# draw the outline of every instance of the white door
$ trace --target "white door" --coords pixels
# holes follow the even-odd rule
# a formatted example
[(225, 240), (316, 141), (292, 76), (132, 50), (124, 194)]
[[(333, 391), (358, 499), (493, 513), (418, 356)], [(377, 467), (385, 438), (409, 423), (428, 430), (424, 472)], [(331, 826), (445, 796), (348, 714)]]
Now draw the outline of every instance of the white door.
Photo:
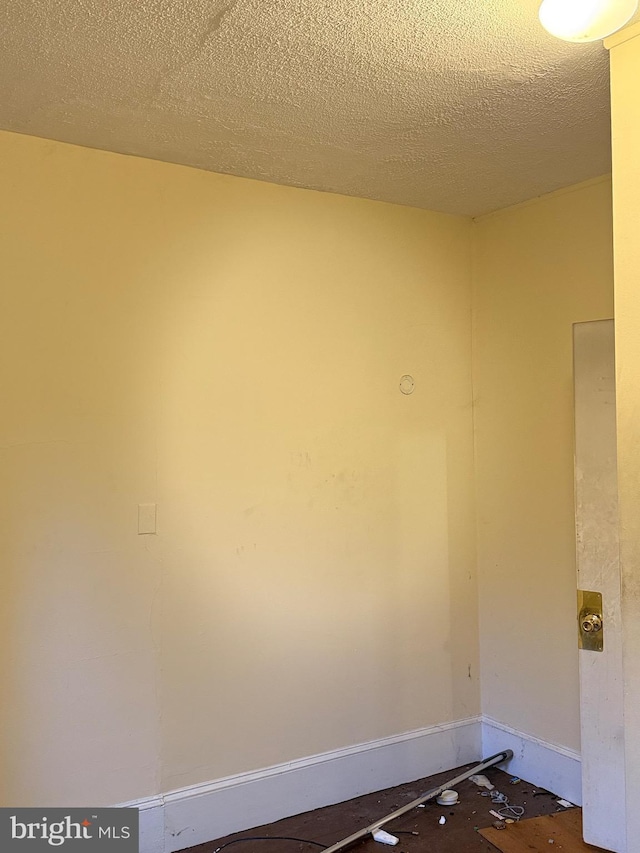
[[(626, 849), (626, 827), (623, 704), (616, 443), (614, 320), (574, 324), (575, 473), (578, 589), (602, 593), (602, 629), (599, 633), (597, 619), (589, 618), (590, 632), (581, 634), (585, 642), (592, 642), (598, 632), (602, 639), (603, 651), (579, 650), (581, 700), (581, 734), (584, 841), (617, 853), (635, 853)], [(580, 635), (577, 620), (576, 643)]]

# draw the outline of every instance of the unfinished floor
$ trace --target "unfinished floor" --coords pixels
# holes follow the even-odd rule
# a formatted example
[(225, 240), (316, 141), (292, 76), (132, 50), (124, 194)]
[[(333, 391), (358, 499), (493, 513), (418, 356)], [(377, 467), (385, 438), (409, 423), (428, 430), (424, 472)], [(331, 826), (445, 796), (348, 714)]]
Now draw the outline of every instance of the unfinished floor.
[[(190, 853), (211, 853), (228, 844), (233, 853), (305, 853), (327, 847), (450, 779), (472, 764), (456, 770), (452, 770), (410, 783), (281, 820), (277, 822), (225, 837), (191, 848)], [(432, 801), (384, 827), (401, 840), (395, 848), (387, 848), (369, 838), (350, 849), (360, 853), (381, 853), (386, 849), (393, 849), (401, 853), (496, 853), (496, 847), (481, 836), (477, 830), (492, 826), (497, 820), (489, 811), (498, 808), (473, 782), (467, 780), (456, 786), (461, 801), (453, 807), (444, 807)], [(492, 768), (484, 772), (498, 790), (506, 794), (511, 804), (524, 806), (524, 819), (565, 811), (557, 803), (558, 797), (524, 781), (513, 783), (511, 774)], [(308, 842), (277, 840), (274, 836), (302, 839)], [(442, 816), (447, 822), (440, 823)], [(547, 840), (546, 849), (551, 849)]]

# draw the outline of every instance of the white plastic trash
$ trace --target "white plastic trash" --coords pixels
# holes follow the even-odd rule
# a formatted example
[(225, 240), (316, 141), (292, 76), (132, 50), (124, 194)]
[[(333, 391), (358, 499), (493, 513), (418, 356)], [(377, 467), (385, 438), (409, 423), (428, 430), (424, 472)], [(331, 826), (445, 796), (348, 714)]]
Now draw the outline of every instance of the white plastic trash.
[(480, 787), (484, 787), (492, 791), (495, 787), (488, 779), (485, 775), (479, 774), (468, 777), (471, 781)]
[(457, 792), (453, 790), (443, 790), (440, 795), (437, 799), (438, 804), (447, 806), (451, 806), (459, 802), (459, 796)]
[(390, 834), (383, 830), (380, 829), (373, 832), (372, 836), (375, 841), (388, 845), (397, 845), (399, 842), (399, 838)]

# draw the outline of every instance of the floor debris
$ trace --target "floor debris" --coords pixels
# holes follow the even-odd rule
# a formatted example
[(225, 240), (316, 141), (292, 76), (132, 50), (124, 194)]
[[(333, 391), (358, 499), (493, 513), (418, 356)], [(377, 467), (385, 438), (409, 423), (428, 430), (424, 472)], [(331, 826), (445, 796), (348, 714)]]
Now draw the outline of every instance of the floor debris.
[[(311, 840), (314, 844), (329, 846), (354, 828), (374, 825), (380, 816), (414, 800), (420, 791), (457, 789), (460, 801), (452, 808), (436, 805), (435, 799), (382, 827), (400, 840), (393, 850), (402, 853), (488, 853), (488, 843), (477, 831), (489, 827), (496, 837), (512, 843), (517, 840), (519, 827), (529, 820), (507, 825), (505, 829), (497, 830), (492, 824), (498, 820), (489, 814), (490, 807), (498, 811), (500, 807), (481, 795), (487, 791), (468, 780), (451, 785), (452, 770), (435, 776), (359, 797), (352, 800), (283, 819), (278, 822), (212, 841), (191, 849), (187, 853), (212, 853), (226, 842), (233, 841), (235, 846), (228, 848), (229, 853), (294, 853), (298, 850), (312, 853), (314, 847), (296, 847), (294, 842), (280, 842), (273, 837), (284, 836)], [(532, 818), (542, 815), (554, 815), (552, 826), (543, 828), (538, 840), (539, 850), (558, 850), (562, 853), (574, 853), (574, 848), (563, 844), (564, 839), (555, 836), (554, 829), (562, 819), (580, 809), (567, 810), (558, 805), (559, 793), (552, 797), (532, 798), (532, 783), (523, 781), (522, 785), (510, 786), (511, 775), (492, 767), (485, 772), (497, 791), (508, 792), (510, 803), (524, 806), (528, 798), (527, 817)], [(370, 835), (352, 848), (353, 853), (383, 853), (385, 847)], [(255, 836), (272, 836), (273, 841), (257, 841)], [(514, 853), (518, 848), (504, 846), (505, 853)], [(555, 846), (548, 846), (548, 837), (556, 837)], [(440, 816), (446, 816), (446, 824), (439, 825)], [(477, 771), (467, 765), (471, 775)], [(247, 843), (238, 843), (242, 837)], [(420, 836), (412, 834), (419, 830)]]
[(480, 787), (484, 787), (489, 790), (493, 790), (494, 786), (485, 775), (479, 774), (475, 774), (470, 777), (471, 781)]
[[(474, 777), (474, 771), (493, 768), (500, 764), (510, 761), (513, 757), (513, 751), (508, 749), (483, 759), (480, 763), (448, 780), (445, 784), (437, 786), (389, 814), (362, 828), (325, 849), (325, 853), (337, 853), (372, 834), (384, 825), (401, 817), (414, 810), (418, 805), (434, 800), (446, 790), (451, 790), (452, 786)], [(446, 823), (446, 819), (443, 815), (440, 820), (441, 824)], [(482, 777), (493, 789), (493, 786), (486, 777)]]
[(444, 790), (441, 794), (437, 799), (436, 802), (441, 805), (445, 805), (450, 806), (457, 804), (459, 801), (459, 796), (457, 792), (453, 790)]
[(373, 839), (378, 842), (387, 845), (393, 846), (399, 844), (399, 838), (381, 829), (373, 832), (372, 835)]

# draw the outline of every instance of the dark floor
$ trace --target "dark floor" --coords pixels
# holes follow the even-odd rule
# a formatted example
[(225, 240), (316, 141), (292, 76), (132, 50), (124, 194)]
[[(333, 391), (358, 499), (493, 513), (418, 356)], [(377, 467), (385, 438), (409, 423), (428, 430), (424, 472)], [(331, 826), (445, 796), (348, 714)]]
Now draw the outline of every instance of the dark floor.
[[(305, 813), (191, 848), (189, 853), (211, 853), (228, 842), (243, 838), (247, 840), (228, 846), (231, 853), (309, 853), (331, 845), (377, 820), (459, 774), (468, 766), (331, 806)], [(488, 811), (501, 808), (492, 803), (489, 797), (481, 796), (484, 790), (467, 780), (455, 786), (461, 801), (453, 807), (444, 807), (432, 802), (414, 810), (383, 828), (401, 839), (394, 848), (376, 842), (370, 837), (349, 849), (356, 853), (382, 853), (393, 850), (399, 853), (495, 853), (496, 848), (480, 836), (476, 830), (495, 824), (496, 820)], [(561, 809), (556, 797), (524, 781), (511, 784), (512, 775), (491, 767), (484, 773), (497, 788), (508, 797), (510, 804), (525, 806), (523, 819), (553, 813)], [(249, 840), (253, 836), (288, 836), (315, 842), (316, 845), (280, 840)], [(447, 818), (444, 825), (438, 824), (441, 816)]]

